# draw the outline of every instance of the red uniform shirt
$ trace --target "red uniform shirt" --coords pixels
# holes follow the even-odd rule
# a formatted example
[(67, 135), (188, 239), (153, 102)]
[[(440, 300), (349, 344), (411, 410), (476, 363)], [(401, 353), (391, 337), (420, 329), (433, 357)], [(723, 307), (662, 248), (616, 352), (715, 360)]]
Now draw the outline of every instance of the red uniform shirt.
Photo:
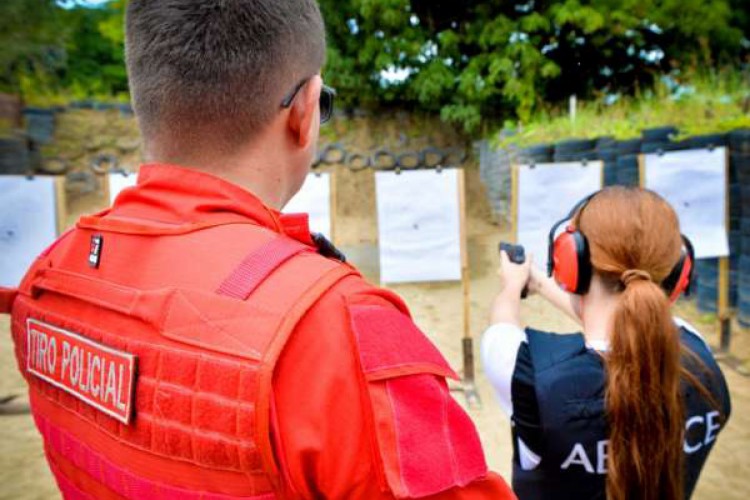
[[(487, 473), (483, 452), (473, 423), (448, 392), (445, 376), (455, 376), (435, 347), (413, 324), (403, 303), (394, 295), (371, 285), (357, 275), (346, 278), (323, 295), (298, 323), (282, 352), (274, 370), (271, 427), (275, 458), (283, 478), (282, 493), (291, 498), (511, 498), (512, 493), (500, 477)], [(83, 229), (105, 223), (123, 232), (180, 237), (181, 229), (227, 222), (252, 223), (312, 245), (305, 218), (283, 216), (243, 189), (208, 174), (174, 166), (152, 165), (142, 167), (138, 186), (123, 191), (109, 212), (78, 222)], [(141, 282), (137, 272), (125, 278), (124, 285), (147, 289), (155, 284)], [(217, 255), (215, 269), (205, 270), (224, 276), (230, 271)], [(101, 258), (106, 259), (106, 241)], [(160, 265), (157, 257), (151, 265)]]

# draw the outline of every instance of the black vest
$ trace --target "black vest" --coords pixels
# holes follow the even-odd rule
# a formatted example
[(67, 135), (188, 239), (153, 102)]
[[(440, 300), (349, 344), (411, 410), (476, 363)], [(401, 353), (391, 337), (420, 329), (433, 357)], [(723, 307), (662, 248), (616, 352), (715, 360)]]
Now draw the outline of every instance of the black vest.
[[(534, 499), (576, 499), (605, 498), (606, 459), (608, 431), (604, 399), (606, 373), (601, 356), (585, 347), (583, 335), (559, 335), (527, 329), (528, 343), (521, 343), (511, 386), (514, 414), (512, 418), (514, 451), (513, 489), (521, 500)], [(701, 359), (703, 367), (688, 359), (684, 360), (685, 365), (710, 392), (722, 408), (717, 412), (690, 383), (683, 383), (686, 411), (685, 467), (685, 498), (691, 496), (701, 470), (718, 434), (730, 413), (729, 395), (723, 375), (705, 343), (694, 333), (682, 327), (681, 336), (683, 344)], [(519, 439), (542, 460), (531, 470), (524, 470), (520, 461)]]

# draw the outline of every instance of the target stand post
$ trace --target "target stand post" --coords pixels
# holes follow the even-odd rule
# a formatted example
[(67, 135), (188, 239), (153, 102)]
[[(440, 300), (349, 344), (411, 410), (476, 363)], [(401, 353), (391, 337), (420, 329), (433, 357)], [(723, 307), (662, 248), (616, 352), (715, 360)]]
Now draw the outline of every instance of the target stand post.
[(462, 341), (463, 363), (463, 373), (462, 388), (469, 408), (481, 408), (482, 404), (476, 387), (473, 337), (471, 331), (470, 273), (469, 266), (467, 235), (466, 200), (465, 177), (464, 169), (460, 168), (458, 172), (459, 219), (461, 259), (461, 273), (463, 304), (463, 337)]

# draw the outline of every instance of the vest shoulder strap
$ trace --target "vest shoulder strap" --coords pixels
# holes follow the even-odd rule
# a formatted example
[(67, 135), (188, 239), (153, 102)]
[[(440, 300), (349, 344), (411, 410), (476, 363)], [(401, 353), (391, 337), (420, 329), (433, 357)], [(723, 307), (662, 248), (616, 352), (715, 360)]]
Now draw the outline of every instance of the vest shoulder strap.
[(271, 431), (270, 427), (272, 380), (275, 366), (289, 338), (299, 322), (316, 302), (339, 282), (349, 276), (359, 276), (355, 269), (339, 261), (322, 257), (309, 247), (283, 236), (279, 236), (251, 252), (223, 282), (217, 291), (218, 294), (242, 300), (253, 309), (266, 312), (266, 328), (273, 332), (261, 352), (258, 393), (256, 403), (256, 437), (264, 468), (273, 482), (277, 483), (279, 475), (270, 437)]
[(542, 372), (585, 351), (586, 347), (582, 334), (556, 334), (527, 328), (526, 331), (530, 352), (535, 372), (538, 373)]

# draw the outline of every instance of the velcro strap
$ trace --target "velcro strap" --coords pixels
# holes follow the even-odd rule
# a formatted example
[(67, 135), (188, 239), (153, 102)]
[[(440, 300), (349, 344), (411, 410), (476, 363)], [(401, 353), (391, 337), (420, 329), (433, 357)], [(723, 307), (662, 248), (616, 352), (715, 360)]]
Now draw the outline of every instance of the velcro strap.
[(12, 307), (16, 297), (18, 293), (18, 289), (12, 289), (0, 287), (0, 314), (10, 314), (12, 311)]
[(313, 252), (312, 248), (286, 237), (277, 237), (262, 245), (247, 256), (240, 264), (224, 281), (217, 290), (218, 294), (235, 298), (245, 301), (265, 279), (284, 263), (294, 256), (306, 251)]
[(93, 304), (106, 309), (130, 316), (136, 317), (148, 323), (158, 326), (163, 316), (163, 312), (174, 291), (173, 289), (163, 289), (143, 291), (71, 272), (57, 269), (40, 269), (31, 281), (28, 290), (23, 290), (24, 294), (29, 294), (34, 298), (45, 292), (52, 292)]
[(381, 380), (410, 375), (429, 374), (455, 379), (459, 378), (438, 350), (413, 322), (410, 318), (397, 309), (370, 305), (350, 305), (349, 309), (358, 347), (363, 370), (369, 381)]

